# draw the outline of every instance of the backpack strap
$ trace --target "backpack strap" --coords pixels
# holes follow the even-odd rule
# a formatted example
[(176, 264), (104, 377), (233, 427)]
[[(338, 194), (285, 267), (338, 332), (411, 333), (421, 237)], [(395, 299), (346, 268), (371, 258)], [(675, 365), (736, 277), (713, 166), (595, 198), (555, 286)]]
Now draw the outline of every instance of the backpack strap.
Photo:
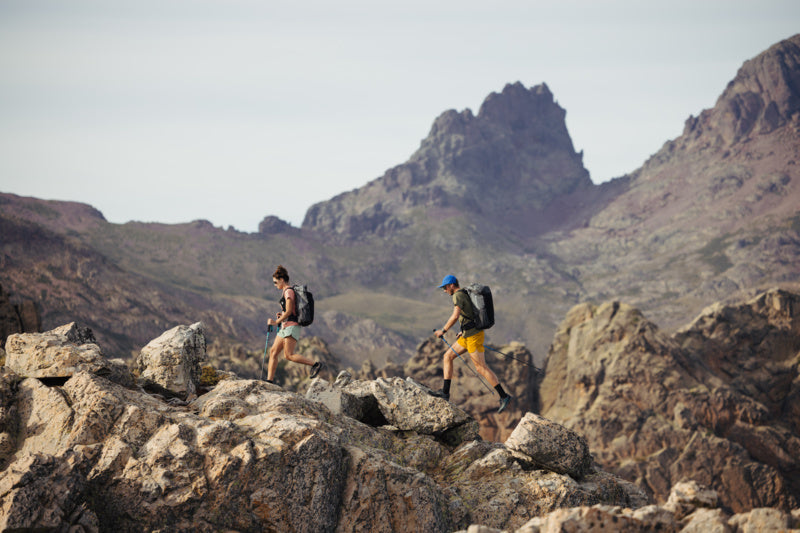
[[(475, 321), (473, 316), (467, 314), (464, 309), (461, 309), (461, 317), (463, 317), (463, 322), (461, 322), (461, 327), (462, 331), (476, 328), (477, 325)], [(474, 306), (472, 306), (472, 303), (468, 293), (464, 288), (459, 288), (456, 292), (461, 292), (466, 295), (468, 300), (473, 308), (473, 315), (474, 313)]]
[(290, 315), (286, 318), (285, 322), (297, 322), (298, 318), (297, 313), (297, 296), (296, 292), (293, 287), (289, 286), (283, 291), (282, 296), (280, 303), (284, 312), (286, 311), (286, 301), (287, 303), (286, 294), (287, 290), (291, 289), (294, 295), (294, 313)]

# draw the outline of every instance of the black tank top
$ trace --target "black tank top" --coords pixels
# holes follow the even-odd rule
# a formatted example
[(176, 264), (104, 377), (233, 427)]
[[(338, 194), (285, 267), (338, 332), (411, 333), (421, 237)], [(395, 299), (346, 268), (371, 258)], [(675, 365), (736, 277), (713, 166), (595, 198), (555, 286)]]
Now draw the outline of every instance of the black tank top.
[[(279, 301), (283, 312), (286, 312), (286, 305), (285, 290), (284, 293)], [(296, 313), (288, 316), (284, 322), (284, 323), (291, 322), (297, 322), (297, 317)], [(297, 307), (296, 300), (296, 294), (294, 294), (295, 290), (291, 289), (293, 294), (295, 297), (294, 301), (295, 303), (295, 312)], [(289, 290), (290, 288), (285, 289)]]

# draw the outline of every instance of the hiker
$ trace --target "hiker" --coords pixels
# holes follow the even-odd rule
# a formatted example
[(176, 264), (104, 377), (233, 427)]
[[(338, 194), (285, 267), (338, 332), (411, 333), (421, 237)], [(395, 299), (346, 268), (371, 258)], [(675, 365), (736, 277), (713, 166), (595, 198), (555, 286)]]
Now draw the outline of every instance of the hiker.
[(456, 277), (452, 275), (446, 275), (439, 287), (453, 298), (454, 310), (442, 329), (434, 332), (437, 337), (442, 338), (447, 331), (458, 321), (462, 330), (458, 335), (456, 343), (443, 354), (443, 388), (439, 391), (435, 391), (432, 395), (449, 400), (451, 382), (453, 375), (453, 361), (456, 357), (468, 352), (472, 361), (480, 375), (484, 377), (498, 393), (500, 397), (500, 406), (497, 413), (503, 412), (513, 398), (505, 392), (496, 375), (486, 364), (484, 356), (484, 331), (475, 327), (474, 318), (474, 308), (470, 299), (464, 290), (460, 289), (459, 283)]
[(294, 352), (300, 333), (301, 327), (297, 321), (296, 310), (296, 298), (294, 289), (289, 285), (289, 274), (285, 267), (279, 265), (273, 275), (273, 283), (277, 289), (281, 291), (282, 296), (280, 302), (282, 311), (277, 313), (276, 319), (269, 318), (267, 322), (268, 326), (280, 326), (277, 337), (270, 350), (269, 355), (267, 382), (274, 383), (274, 378), (278, 363), (278, 356), (283, 351), (285, 358), (290, 361), (311, 366), (310, 378), (315, 378), (323, 367), (323, 362), (315, 362)]

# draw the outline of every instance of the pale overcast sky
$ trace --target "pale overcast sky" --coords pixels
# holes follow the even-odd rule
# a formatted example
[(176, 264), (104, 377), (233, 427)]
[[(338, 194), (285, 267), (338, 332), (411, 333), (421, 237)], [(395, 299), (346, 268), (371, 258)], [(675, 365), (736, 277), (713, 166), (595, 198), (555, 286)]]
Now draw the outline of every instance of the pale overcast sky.
[(635, 170), (666, 141), (681, 135), (685, 119), (713, 105), (743, 62), (800, 30), (800, 3), (796, 0), (673, 0), (427, 1), (381, 2), (369, 1), (175, 0), (0, 0), (0, 192), (90, 203), (114, 223), (135, 220), (175, 223), (199, 219), (252, 232), (266, 215), (275, 215), (299, 226), (309, 205), (361, 186), (408, 159), (428, 132), (436, 116), (449, 109), (477, 111), (486, 96), (517, 80), (529, 87), (545, 82), (567, 113), (567, 127), (595, 183)]

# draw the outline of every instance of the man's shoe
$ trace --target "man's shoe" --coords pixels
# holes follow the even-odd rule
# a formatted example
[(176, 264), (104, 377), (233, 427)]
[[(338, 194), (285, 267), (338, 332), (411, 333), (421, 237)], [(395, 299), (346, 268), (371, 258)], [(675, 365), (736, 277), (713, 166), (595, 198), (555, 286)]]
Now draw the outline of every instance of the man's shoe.
[(324, 362), (317, 362), (312, 366), (310, 374), (310, 378), (314, 378), (317, 376), (324, 366)]
[(500, 406), (498, 410), (498, 414), (503, 412), (509, 404), (513, 399), (513, 397), (509, 395), (500, 400)]
[(435, 397), (442, 398), (448, 401), (449, 401), (449, 394), (444, 392), (443, 390), (440, 390), (436, 391), (431, 391), (429, 394)]

